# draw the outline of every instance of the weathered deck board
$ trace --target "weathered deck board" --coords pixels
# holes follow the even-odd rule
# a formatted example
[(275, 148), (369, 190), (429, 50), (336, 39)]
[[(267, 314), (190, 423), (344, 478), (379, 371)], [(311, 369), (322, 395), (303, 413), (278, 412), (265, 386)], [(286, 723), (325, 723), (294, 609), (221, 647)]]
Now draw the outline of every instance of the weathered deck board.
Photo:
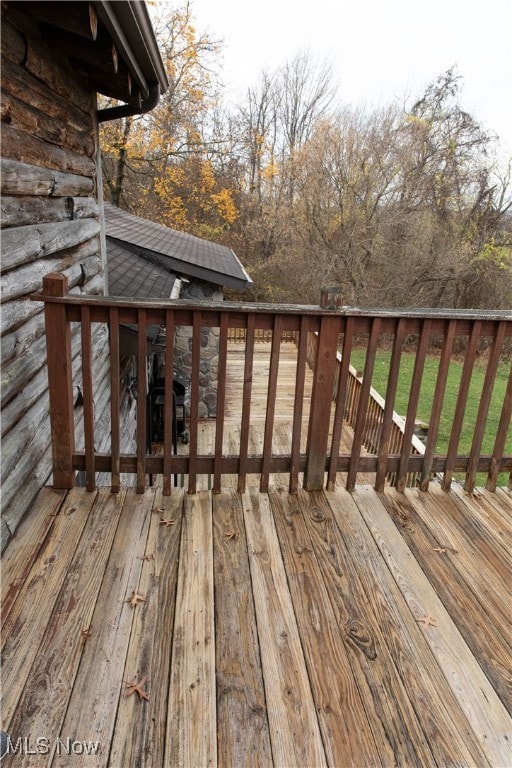
[[(124, 697), (118, 710), (109, 758), (112, 766), (128, 766), (142, 764), (147, 767), (164, 765), (170, 671), (172, 660), (172, 642), (174, 623), (183, 502), (183, 491), (176, 488), (171, 496), (162, 497), (162, 488), (157, 488), (142, 563), (140, 580), (134, 587), (146, 600), (135, 609), (125, 667), (124, 679), (130, 682), (135, 676), (139, 680), (147, 676), (147, 681), (144, 689), (148, 691), (149, 701), (142, 700), (136, 695)], [(161, 520), (175, 520), (175, 525), (164, 525)]]
[(23, 585), (32, 565), (37, 557), (58, 512), (60, 506), (65, 496), (65, 492), (48, 488), (44, 488), (38, 496), (29, 516), (24, 519), (18, 528), (16, 536), (2, 560), (2, 575), (0, 587), (1, 593), (1, 615), (2, 627), (6, 619), (19, 591)]
[[(253, 485), (245, 495), (226, 488), (220, 495), (202, 491), (193, 496), (175, 488), (168, 497), (156, 486), (139, 495), (132, 489), (116, 494), (75, 489), (68, 493), (42, 542), (39, 524), (37, 555), (29, 536), (25, 563), (16, 536), (4, 556), (25, 578), (13, 597), (4, 629), (2, 728), (15, 740), (25, 738), (32, 753), (3, 758), (3, 765), (165, 768), (170, 765), (296, 768), (307, 766), (457, 766), (502, 768), (510, 762), (512, 723), (499, 697), (506, 685), (512, 657), (495, 626), (499, 619), (474, 587), (478, 562), (486, 580), (503, 599), (504, 575), (478, 555), (481, 536), (461, 563), (429, 550), (444, 539), (436, 490), (428, 492), (429, 503), (418, 491), (376, 493), (371, 487), (290, 495), (282, 488), (261, 495)], [(453, 494), (443, 517), (450, 517), (456, 544), (467, 537), (468, 520), (487, 528), (486, 549), (508, 543), (498, 534), (492, 537), (493, 503)], [(150, 700), (124, 696), (126, 682), (143, 681)], [(36, 736), (48, 739), (49, 755), (36, 754)], [(57, 737), (79, 746), (71, 755), (56, 746)], [(135, 589), (145, 599), (134, 608), (124, 602)], [(87, 758), (82, 743), (100, 742), (98, 753)], [(417, 619), (430, 614), (437, 626), (423, 627)]]
[(376, 748), (363, 701), (350, 665), (349, 654), (343, 643), (339, 643), (340, 629), (323, 576), (324, 570), (322, 560), (317, 558), (298, 498), (272, 491), (270, 495), (275, 521), (282, 547), (283, 558), (315, 703), (329, 765), (363, 766), (370, 765), (374, 759)]
[(213, 551), (213, 539), (210, 496), (201, 490), (198, 494), (186, 496), (182, 532), (172, 656), (173, 662), (171, 667), (165, 764), (170, 765), (217, 766), (214, 616)]
[(284, 565), (282, 561), (279, 543), (267, 495), (252, 491), (243, 495), (244, 515), (260, 643), (273, 757), (276, 765), (314, 766), (320, 768), (327, 764), (296, 621), (291, 602)]
[[(510, 720), (503, 705), (468, 647), (437, 593), (432, 589), (429, 581), (402, 538), (395, 535), (394, 525), (370, 488), (358, 489), (354, 494), (360, 510), (378, 546), (414, 617), (435, 617), (436, 626), (426, 626), (424, 635), (437, 662), (447, 680), (481, 747), (492, 765), (506, 765), (510, 758)], [(489, 739), (490, 732), (494, 738)]]
[(218, 721), (218, 762), (220, 766), (271, 766), (271, 748), (254, 605), (241, 499), (235, 492), (224, 492), (213, 497), (216, 649), (217, 705)]
[[(376, 555), (372, 540), (368, 539), (366, 528), (350, 494), (342, 490), (326, 499), (321, 493), (315, 495), (310, 514), (304, 513), (318, 553), (322, 553), (320, 567), (328, 583), (345, 643), (351, 650), (351, 665), (369, 713), (379, 756), (383, 765), (435, 765), (435, 741), (438, 732), (436, 724), (431, 727), (434, 739), (428, 739), (423, 730), (430, 720), (429, 710), (419, 713), (418, 707), (423, 698), (428, 698), (431, 670), (426, 668), (427, 691), (418, 683), (418, 670), (424, 668), (424, 649), (422, 639), (408, 610), (402, 604), (401, 597), (390, 579), (385, 563)], [(409, 651), (412, 645), (416, 649), (413, 657)], [(414, 640), (408, 637), (412, 631)]]
[[(119, 519), (124, 493), (116, 497), (105, 489), (98, 494), (73, 557), (66, 571), (65, 578), (55, 603), (52, 594), (48, 612), (43, 611), (47, 618), (45, 630), (24, 689), (8, 727), (13, 733), (51, 735), (54, 739), (59, 735), (78, 670), (83, 650), (82, 630), (90, 626), (102, 580)], [(21, 765), (38, 765), (32, 754), (24, 754)]]
[[(118, 703), (121, 708), (124, 704), (125, 684), (144, 673), (144, 670), (125, 669), (125, 665), (112, 663), (113, 659), (126, 659), (132, 623), (140, 607), (127, 603), (133, 591), (138, 590), (140, 575), (154, 497), (154, 490), (149, 489), (142, 495), (129, 495), (123, 505), (117, 532), (111, 550), (90, 624), (84, 627), (91, 634), (82, 640), (82, 656), (61, 729), (63, 734), (72, 734), (76, 740), (91, 739), (103, 744), (111, 744)], [(64, 754), (56, 757), (53, 763), (54, 768), (61, 768), (72, 765), (96, 765), (98, 757), (79, 755), (71, 757)], [(110, 628), (107, 636), (98, 630), (103, 623)]]
[(446, 539), (436, 538), (437, 526), (431, 522), (438, 516), (438, 510), (431, 505), (427, 506), (422, 494), (414, 507), (406, 496), (389, 491), (384, 500), (385, 506), (421, 567), (435, 588), (441, 591), (444, 584), (449, 583), (451, 588), (442, 596), (445, 606), (454, 620), (469, 647), (480, 657), (482, 667), (505, 706), (512, 712), (509, 675), (507, 669), (511, 654), (509, 631), (506, 620), (500, 619), (493, 607), (499, 593), (482, 588), (482, 572), (486, 564), (464, 555), (457, 541), (457, 549), (446, 548)]
[[(505, 551), (501, 549), (501, 545), (495, 546), (492, 537), (486, 536), (484, 526), (474, 525), (477, 520), (470, 515), (465, 499), (460, 504), (454, 504), (452, 496), (446, 497), (446, 493), (434, 490), (430, 493), (417, 496), (415, 506), (421, 517), (424, 506), (428, 509), (425, 515), (441, 549), (451, 550), (454, 562), (460, 561), (467, 574), (464, 579), (474, 586), (475, 592), (480, 595), (481, 602), (487, 605), (490, 612), (495, 612), (505, 626), (509, 624), (512, 590), (508, 576), (511, 561), (505, 557)], [(390, 498), (396, 498), (391, 493)]]
[[(1, 709), (3, 722), (7, 726), (10, 722), (40, 646), (48, 630), (48, 621), (70, 568), (76, 547), (96, 498), (92, 493), (85, 497), (77, 490), (70, 492), (59, 513), (55, 518), (44, 547), (40, 548), (36, 559), (32, 546), (27, 546), (27, 565), (24, 569), (16, 537), (13, 542), (19, 572), (27, 572), (2, 630), (2, 696)], [(21, 541), (26, 541), (26, 534), (24, 529), (21, 533)], [(48, 494), (43, 493), (44, 502), (48, 501)], [(46, 504), (36, 506), (46, 511)]]

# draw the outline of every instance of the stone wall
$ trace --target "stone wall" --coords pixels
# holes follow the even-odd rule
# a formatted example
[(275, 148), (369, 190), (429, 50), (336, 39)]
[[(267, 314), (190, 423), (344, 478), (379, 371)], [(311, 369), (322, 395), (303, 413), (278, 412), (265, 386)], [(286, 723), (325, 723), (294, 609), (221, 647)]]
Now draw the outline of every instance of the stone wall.
[[(200, 418), (215, 417), (217, 402), (219, 351), (219, 328), (205, 328), (201, 330), (199, 413)], [(174, 366), (179, 371), (190, 381), (192, 366), (192, 328), (188, 326), (181, 326), (176, 329), (174, 353), (175, 357)], [(216, 285), (203, 281), (183, 283), (180, 298), (192, 301), (223, 301), (223, 291)], [(185, 404), (187, 408), (190, 403), (190, 392), (188, 388)]]

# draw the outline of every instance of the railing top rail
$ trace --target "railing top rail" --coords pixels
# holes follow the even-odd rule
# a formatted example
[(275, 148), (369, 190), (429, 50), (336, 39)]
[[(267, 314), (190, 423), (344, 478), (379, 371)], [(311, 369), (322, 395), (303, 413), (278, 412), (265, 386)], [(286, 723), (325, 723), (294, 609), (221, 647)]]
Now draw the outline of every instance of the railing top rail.
[(99, 296), (67, 294), (63, 296), (49, 295), (38, 291), (30, 296), (31, 300), (80, 306), (115, 307), (129, 309), (176, 309), (197, 310), (205, 313), (221, 311), (225, 312), (275, 314), (293, 314), (323, 316), (358, 317), (405, 318), (420, 319), (424, 318), (453, 320), (512, 321), (512, 310), (497, 310), (493, 309), (477, 310), (468, 310), (441, 308), (417, 308), (413, 307), (397, 308), (379, 308), (346, 306), (338, 310), (325, 309), (315, 305), (232, 302), (228, 301), (212, 302), (192, 302), (188, 300), (136, 299), (113, 296)]

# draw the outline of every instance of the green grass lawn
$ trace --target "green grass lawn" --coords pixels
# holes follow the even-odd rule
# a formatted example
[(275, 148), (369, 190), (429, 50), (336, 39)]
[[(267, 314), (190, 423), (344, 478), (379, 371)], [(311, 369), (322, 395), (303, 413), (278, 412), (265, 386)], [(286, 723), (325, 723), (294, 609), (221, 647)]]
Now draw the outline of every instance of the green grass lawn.
[[(450, 365), (436, 446), (436, 453), (445, 454), (447, 450), (462, 370), (462, 363), (453, 360)], [(486, 361), (480, 360), (475, 364), (460, 438), (458, 452), (462, 454), (470, 452), (479, 403), (486, 370)], [(501, 362), (498, 368), (481, 451), (483, 455), (492, 454), (496, 434), (498, 427), (510, 369), (510, 362)], [(438, 369), (439, 357), (434, 356), (426, 358), (417, 414), (417, 419), (429, 424)], [(394, 410), (402, 416), (406, 415), (415, 358), (415, 354), (403, 352), (401, 362), (400, 373)], [(378, 350), (371, 385), (385, 398), (391, 354), (390, 350)], [(351, 363), (358, 370), (364, 370), (366, 348), (352, 350)], [(503, 473), (499, 477), (498, 485), (506, 485), (509, 476)], [(477, 478), (477, 485), (485, 485), (486, 476), (481, 474)], [(507, 443), (509, 452), (512, 442), (512, 429), (509, 428)]]

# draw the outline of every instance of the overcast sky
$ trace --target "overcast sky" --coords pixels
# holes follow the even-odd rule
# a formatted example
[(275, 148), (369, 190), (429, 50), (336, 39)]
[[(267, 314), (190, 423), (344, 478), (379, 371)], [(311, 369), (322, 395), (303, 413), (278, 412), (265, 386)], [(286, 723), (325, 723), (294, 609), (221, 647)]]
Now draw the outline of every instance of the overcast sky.
[(401, 104), (405, 95), (412, 99), (421, 95), (426, 85), (454, 65), (463, 79), (461, 105), (489, 130), (499, 134), (503, 151), (512, 155), (512, 2), (507, 0), (330, 0), (190, 0), (198, 31), (209, 31), (213, 36), (224, 40), (223, 80), (231, 97), (245, 93), (247, 87), (255, 85), (262, 69), (273, 70), (303, 49), (322, 59), (326, 56), (333, 65), (341, 103), (385, 105), (397, 98)]

